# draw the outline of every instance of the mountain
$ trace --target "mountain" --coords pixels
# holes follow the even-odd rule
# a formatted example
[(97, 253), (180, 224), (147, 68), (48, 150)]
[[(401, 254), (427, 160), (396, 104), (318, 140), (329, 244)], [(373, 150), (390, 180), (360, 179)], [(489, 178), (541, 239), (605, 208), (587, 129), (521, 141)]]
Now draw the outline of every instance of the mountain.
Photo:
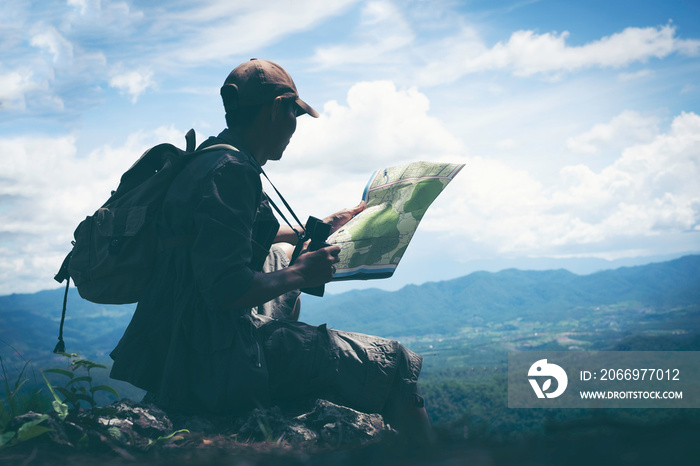
[[(572, 326), (584, 323), (591, 329), (613, 328), (630, 333), (640, 329), (700, 330), (700, 255), (693, 255), (666, 262), (604, 271), (588, 275), (577, 275), (564, 270), (537, 271), (507, 270), (496, 273), (478, 272), (453, 280), (407, 286), (398, 291), (390, 292), (372, 289), (327, 296), (321, 299), (304, 295), (301, 320), (313, 324), (327, 323), (329, 327), (390, 337), (430, 335), (457, 336), (466, 328), (480, 328), (503, 331), (535, 323), (541, 328), (567, 321)], [(16, 294), (0, 297), (0, 340), (10, 345), (26, 358), (39, 361), (49, 358), (56, 342), (64, 290), (57, 289), (30, 294)], [(133, 313), (134, 305), (114, 306), (94, 304), (81, 299), (75, 289), (70, 289), (64, 335), (67, 351), (80, 353), (84, 357), (104, 360), (120, 338)], [(0, 344), (0, 355), (6, 356), (8, 348)]]
[(302, 309), (303, 320), (313, 324), (326, 323), (333, 328), (389, 336), (436, 334), (450, 334), (476, 320), (494, 324), (520, 320), (546, 322), (588, 318), (596, 308), (623, 305), (627, 308), (650, 308), (661, 312), (674, 308), (700, 305), (700, 256), (693, 255), (666, 262), (603, 271), (588, 275), (576, 275), (565, 270), (536, 271), (506, 270), (497, 273), (477, 272), (454, 280), (407, 286), (396, 292), (376, 290), (353, 291), (321, 299), (305, 299)]
[[(52, 357), (52, 352), (57, 340), (64, 293), (63, 289), (41, 291), (33, 294), (16, 294), (0, 297), (0, 341), (12, 347), (13, 352), (19, 352), (24, 358), (34, 361), (42, 361)], [(95, 304), (82, 299), (75, 288), (71, 288), (68, 295), (66, 318), (64, 328), (64, 339), (67, 351), (76, 352), (89, 359), (104, 360), (118, 341), (131, 318), (135, 305), (126, 305), (120, 306)], [(0, 355), (7, 357), (8, 350), (0, 344)]]

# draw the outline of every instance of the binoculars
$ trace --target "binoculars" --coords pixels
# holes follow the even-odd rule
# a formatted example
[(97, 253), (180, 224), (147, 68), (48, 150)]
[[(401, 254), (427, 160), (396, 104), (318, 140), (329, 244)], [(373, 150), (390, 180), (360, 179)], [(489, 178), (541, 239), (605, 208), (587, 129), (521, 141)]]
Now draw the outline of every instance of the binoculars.
[[(331, 225), (324, 222), (317, 218), (310, 216), (307, 221), (304, 234), (300, 236), (290, 261), (290, 265), (294, 263), (298, 257), (306, 241), (311, 240), (307, 250), (314, 251), (330, 245), (326, 242), (331, 230)], [(301, 291), (319, 297), (323, 296), (325, 289), (325, 285), (321, 285), (317, 287), (300, 289)]]

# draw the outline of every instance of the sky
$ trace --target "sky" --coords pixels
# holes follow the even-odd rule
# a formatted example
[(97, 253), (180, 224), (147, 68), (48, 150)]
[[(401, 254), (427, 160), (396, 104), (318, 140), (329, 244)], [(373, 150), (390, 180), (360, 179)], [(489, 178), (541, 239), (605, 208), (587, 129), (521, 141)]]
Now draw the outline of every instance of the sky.
[(3, 0), (0, 6), (0, 294), (23, 293), (59, 287), (52, 279), (68, 250), (75, 226), (105, 201), (123, 173), (147, 148), (164, 141), (184, 147), (184, 133), (193, 127), (200, 142), (226, 126), (218, 90), (231, 68), (255, 56), (280, 63), (293, 77), (302, 98), (320, 112), (320, 118), (300, 117), (296, 133), (281, 161), (269, 163), (265, 169), (300, 217), (323, 216), (358, 203), (373, 170), (420, 160), (467, 164), (431, 207), (392, 279), (329, 285), (330, 293), (369, 286), (394, 290), (406, 284), (456, 277), (474, 271), (526, 265), (531, 268), (587, 264), (641, 263), (700, 251), (700, 4), (694, 0), (468, 1), (241, 0), (161, 1), (113, 0)]

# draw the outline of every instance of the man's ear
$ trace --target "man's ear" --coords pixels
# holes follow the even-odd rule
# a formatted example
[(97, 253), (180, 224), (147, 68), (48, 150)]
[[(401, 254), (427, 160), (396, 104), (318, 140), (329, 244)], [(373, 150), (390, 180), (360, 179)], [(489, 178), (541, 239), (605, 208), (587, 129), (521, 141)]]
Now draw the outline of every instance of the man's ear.
[(284, 104), (282, 96), (277, 96), (272, 102), (270, 110), (270, 117), (271, 121), (275, 121), (277, 118), (281, 117), (284, 108)]

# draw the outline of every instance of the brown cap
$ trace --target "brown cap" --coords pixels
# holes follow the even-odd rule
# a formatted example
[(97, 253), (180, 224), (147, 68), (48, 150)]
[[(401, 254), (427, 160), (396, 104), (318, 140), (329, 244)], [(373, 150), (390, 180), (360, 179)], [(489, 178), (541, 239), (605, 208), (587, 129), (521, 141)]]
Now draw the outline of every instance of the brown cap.
[(300, 99), (295, 85), (290, 75), (280, 66), (270, 61), (253, 58), (237, 67), (228, 75), (220, 92), (227, 112), (234, 109), (266, 103), (279, 96), (294, 98), (302, 112), (316, 118), (320, 115), (317, 111)]

